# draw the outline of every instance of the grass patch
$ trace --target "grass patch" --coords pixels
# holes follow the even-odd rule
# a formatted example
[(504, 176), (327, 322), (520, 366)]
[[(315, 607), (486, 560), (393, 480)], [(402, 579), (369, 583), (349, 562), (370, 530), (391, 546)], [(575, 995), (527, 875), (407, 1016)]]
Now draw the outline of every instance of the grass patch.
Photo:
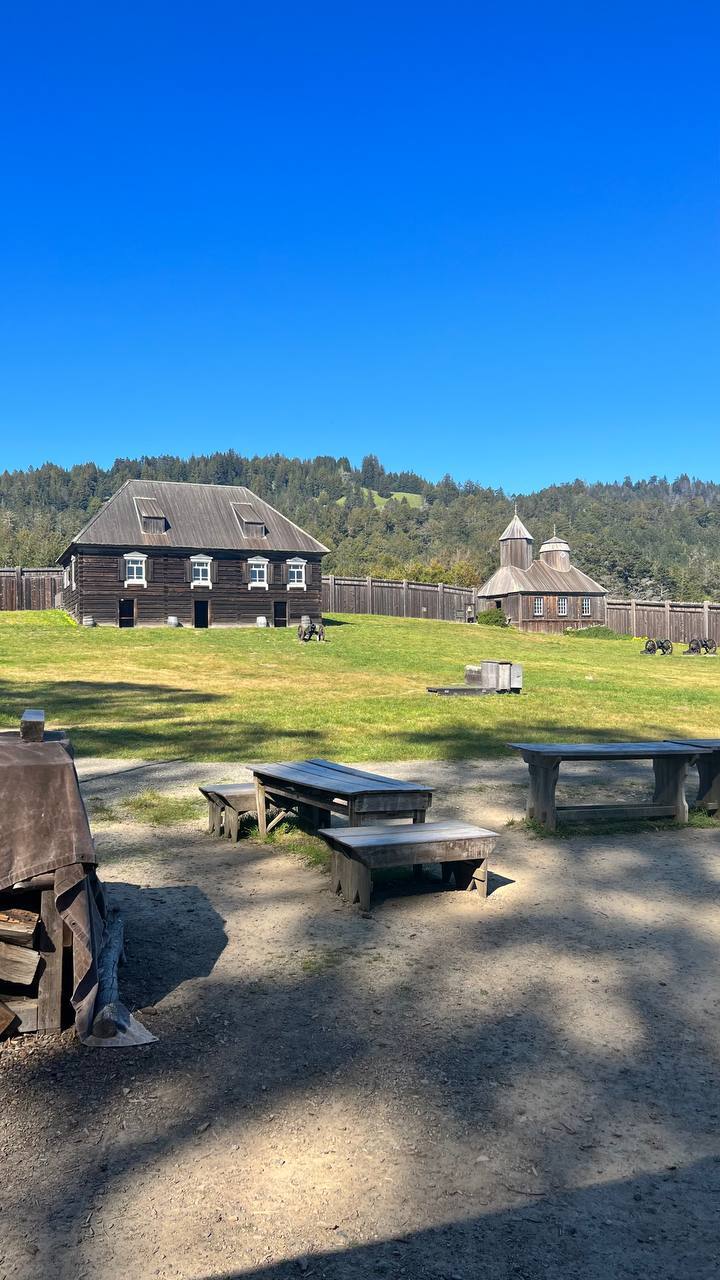
[(121, 808), (123, 814), (139, 822), (160, 826), (165, 826), (197, 818), (205, 811), (206, 803), (202, 798), (173, 796), (149, 790), (123, 800)]
[(565, 823), (559, 822), (555, 831), (549, 831), (545, 826), (533, 819), (512, 819), (505, 825), (509, 828), (521, 828), (542, 839), (566, 839), (578, 836), (595, 836), (641, 834), (651, 831), (682, 831), (689, 827), (701, 829), (720, 829), (720, 819), (710, 815), (702, 810), (690, 810), (688, 824), (682, 824), (670, 819), (639, 819)]
[(599, 625), (582, 628), (568, 628), (565, 634), (571, 638), (594, 639), (627, 640), (631, 637), (624, 637), (610, 628), (603, 625)]
[[(720, 737), (720, 662), (687, 662), (678, 654), (653, 663), (641, 656), (642, 641), (520, 633), (516, 631), (418, 620), (334, 615), (324, 644), (302, 645), (291, 629), (94, 629), (70, 626), (62, 612), (0, 614), (0, 725), (15, 727), (25, 706), (44, 707), (50, 726), (67, 727), (78, 754), (156, 760), (179, 758), (249, 762), (320, 756), (348, 761), (427, 759), (460, 760), (504, 753), (507, 740), (599, 741), (703, 735)], [(426, 694), (427, 685), (462, 683), (464, 666), (484, 659), (505, 659), (524, 664), (524, 693), (476, 699), (439, 698)]]
[(259, 843), (267, 843), (280, 846), (283, 851), (301, 859), (305, 865), (328, 872), (330, 868), (330, 851), (323, 840), (304, 832), (290, 819), (278, 825), (262, 842), (259, 837), (256, 823), (250, 828), (249, 837)]

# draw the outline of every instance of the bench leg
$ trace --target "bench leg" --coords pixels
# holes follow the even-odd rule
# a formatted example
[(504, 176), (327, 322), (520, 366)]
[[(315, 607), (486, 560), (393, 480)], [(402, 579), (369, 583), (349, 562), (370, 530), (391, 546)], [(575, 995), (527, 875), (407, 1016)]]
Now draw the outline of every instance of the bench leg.
[(686, 824), (688, 820), (688, 807), (685, 792), (685, 782), (687, 770), (687, 762), (684, 758), (656, 757), (653, 763), (655, 780), (654, 803), (673, 806), (675, 822)]
[(255, 780), (257, 808), (258, 832), (260, 837), (264, 838), (267, 834), (267, 800), (265, 787), (257, 777)]
[(697, 760), (697, 766), (699, 777), (699, 786), (697, 800), (697, 806), (714, 811), (720, 808), (720, 753), (714, 752), (708, 755), (699, 756)]
[(369, 911), (372, 888), (372, 882), (370, 870), (357, 860), (348, 857), (340, 851), (333, 851), (331, 861), (331, 887), (335, 893), (340, 892), (347, 902), (352, 905), (358, 902), (361, 910)]
[(478, 862), (463, 860), (443, 864), (443, 880), (449, 880), (451, 873), (454, 877), (456, 889), (466, 891), (478, 891), (484, 900), (487, 895), (487, 875), (488, 859), (486, 858)]
[(208, 827), (207, 829), (210, 834), (214, 833), (215, 827), (215, 804), (213, 800), (208, 798)]
[(229, 808), (226, 804), (225, 811), (225, 829), (224, 833), (226, 838), (236, 843), (239, 838), (239, 815), (237, 811)]

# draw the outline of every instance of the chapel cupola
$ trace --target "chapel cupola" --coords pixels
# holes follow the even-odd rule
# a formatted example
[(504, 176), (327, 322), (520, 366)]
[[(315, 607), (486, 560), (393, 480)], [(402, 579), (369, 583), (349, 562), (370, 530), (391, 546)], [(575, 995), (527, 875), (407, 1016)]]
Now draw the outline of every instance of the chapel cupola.
[(557, 535), (555, 529), (553, 536), (545, 541), (540, 548), (539, 559), (549, 567), (561, 571), (567, 571), (571, 568), (570, 547), (566, 540)]
[(513, 518), (500, 537), (500, 566), (512, 566), (524, 570), (529, 568), (532, 562), (533, 554), (533, 538), (518, 516), (516, 506)]

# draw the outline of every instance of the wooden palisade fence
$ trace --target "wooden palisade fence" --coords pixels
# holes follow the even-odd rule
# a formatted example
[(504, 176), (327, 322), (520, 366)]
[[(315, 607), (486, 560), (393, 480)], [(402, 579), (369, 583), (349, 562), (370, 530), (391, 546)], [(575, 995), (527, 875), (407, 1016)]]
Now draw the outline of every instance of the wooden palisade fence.
[[(353, 613), (465, 621), (467, 607), (476, 608), (476, 592), (471, 588), (461, 588), (444, 584), (428, 584), (363, 577), (323, 576), (322, 606), (325, 612)], [(684, 602), (607, 599), (605, 607), (605, 624), (619, 633), (636, 637), (659, 637), (686, 643), (693, 637), (711, 637), (720, 645), (720, 602)]]
[(62, 588), (63, 570), (57, 567), (29, 568), (0, 568), (0, 610), (4, 611), (49, 609), (55, 607), (55, 598)]
[[(475, 589), (443, 584), (432, 584), (367, 577), (343, 577), (331, 575), (322, 577), (322, 607), (324, 612), (367, 614), (464, 622), (469, 608), (474, 611), (476, 607)], [(673, 643), (686, 643), (693, 637), (710, 637), (720, 645), (720, 602), (684, 602), (607, 599), (605, 607), (606, 625), (621, 634), (637, 637), (669, 638)], [(0, 610), (32, 610), (52, 608), (62, 587), (62, 570), (54, 567), (26, 568), (0, 568)]]

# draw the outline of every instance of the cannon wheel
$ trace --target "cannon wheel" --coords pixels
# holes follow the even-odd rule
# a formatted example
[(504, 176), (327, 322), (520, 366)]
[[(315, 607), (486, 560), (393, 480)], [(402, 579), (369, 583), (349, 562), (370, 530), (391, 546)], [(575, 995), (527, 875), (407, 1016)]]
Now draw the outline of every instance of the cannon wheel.
[(699, 655), (701, 651), (702, 642), (696, 638), (692, 638), (688, 644), (688, 648), (686, 652), (693, 655)]
[(658, 641), (658, 646), (662, 655), (671, 655), (673, 651), (673, 647), (672, 642), (668, 639)]
[(717, 644), (715, 640), (711, 638), (708, 638), (702, 642), (707, 653), (711, 654), (715, 654), (717, 651)]
[(655, 654), (657, 650), (657, 645), (655, 641), (651, 639), (648, 639), (645, 644), (644, 648), (644, 652), (651, 654)]
[(319, 643), (325, 640), (325, 630), (324, 626), (321, 622), (317, 629), (317, 639)]

